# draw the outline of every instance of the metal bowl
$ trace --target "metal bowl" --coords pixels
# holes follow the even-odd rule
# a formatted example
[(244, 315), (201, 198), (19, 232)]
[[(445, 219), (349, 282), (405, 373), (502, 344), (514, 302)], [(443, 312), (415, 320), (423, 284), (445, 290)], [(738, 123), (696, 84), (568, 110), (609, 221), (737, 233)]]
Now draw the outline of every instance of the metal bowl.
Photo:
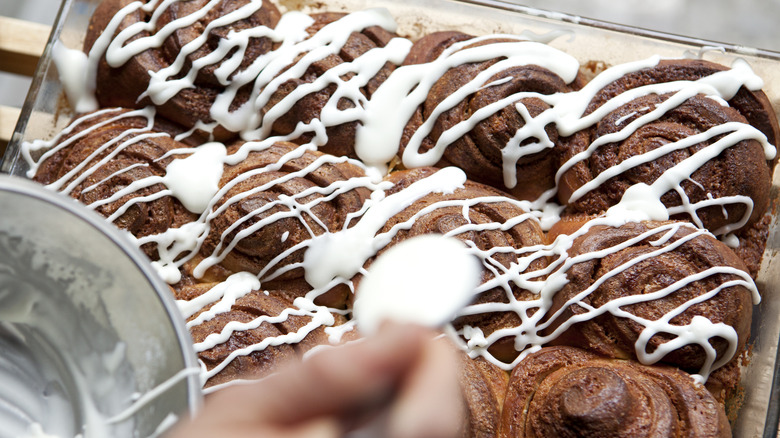
[(71, 199), (19, 178), (0, 175), (0, 362), (0, 437), (34, 436), (133, 437), (155, 436), (181, 416), (198, 408), (202, 398), (199, 371), (190, 336), (167, 286), (157, 278), (146, 258), (122, 233), (95, 213)]

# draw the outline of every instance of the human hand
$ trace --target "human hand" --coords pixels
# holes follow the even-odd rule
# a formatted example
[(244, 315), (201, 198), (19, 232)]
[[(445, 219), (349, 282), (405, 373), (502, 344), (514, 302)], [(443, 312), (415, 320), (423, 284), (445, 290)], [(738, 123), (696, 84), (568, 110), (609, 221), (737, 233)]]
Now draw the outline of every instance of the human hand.
[(424, 328), (387, 323), (374, 338), (319, 352), (304, 361), (256, 383), (225, 388), (209, 396), (202, 411), (193, 419), (176, 426), (167, 438), (183, 438), (216, 437), (235, 438), (271, 436), (281, 438), (339, 438), (372, 416), (379, 414), (384, 418), (384, 436), (396, 438), (446, 438), (459, 436), (463, 415), (463, 403), (457, 380), (457, 358), (453, 347), (444, 339), (434, 339), (434, 333)]

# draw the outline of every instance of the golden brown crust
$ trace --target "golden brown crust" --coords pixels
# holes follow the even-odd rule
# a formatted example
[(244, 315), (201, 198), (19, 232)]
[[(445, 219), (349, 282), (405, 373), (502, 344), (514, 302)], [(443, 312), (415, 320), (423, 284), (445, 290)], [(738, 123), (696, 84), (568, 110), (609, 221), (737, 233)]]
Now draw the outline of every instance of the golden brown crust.
[(403, 65), (414, 65), (428, 63), (433, 61), (441, 55), (444, 50), (453, 44), (471, 39), (474, 36), (458, 31), (440, 31), (424, 35), (414, 43), (404, 61)]
[[(279, 142), (261, 150), (250, 152), (237, 165), (226, 165), (220, 184), (221, 188), (229, 187), (215, 204), (209, 233), (201, 247), (201, 255), (205, 257), (216, 254), (221, 257), (220, 266), (231, 272), (244, 271), (259, 275), (264, 284), (289, 291), (294, 295), (301, 296), (312, 289), (303, 281), (303, 268), (284, 271), (285, 266), (302, 262), (307, 240), (326, 231), (335, 232), (347, 226), (345, 222), (349, 214), (360, 210), (370, 194), (367, 188), (360, 185), (340, 193), (334, 184), (365, 176), (361, 168), (342, 160), (322, 160), (324, 154), (308, 150), (299, 156), (291, 153), (299, 147), (290, 143)], [(335, 307), (344, 307), (348, 290), (341, 288), (324, 297), (317, 302)], [(237, 153), (243, 142), (229, 147), (229, 154)], [(308, 196), (299, 196), (308, 191)]]
[(569, 216), (564, 216), (549, 229), (547, 233), (547, 242), (551, 245), (560, 235), (571, 235), (584, 226), (589, 221), (594, 219), (599, 216), (593, 215), (567, 215)]
[[(726, 245), (707, 234), (694, 235), (695, 229), (684, 226), (666, 229), (661, 227), (674, 226), (675, 222), (641, 222), (626, 224), (620, 227), (595, 226), (574, 241), (568, 255), (572, 257), (599, 253), (599, 257), (587, 257), (567, 270), (567, 283), (554, 297), (550, 315), (562, 308), (562, 314), (550, 323), (547, 333), (562, 332), (552, 343), (581, 347), (608, 357), (625, 358), (636, 358), (636, 344), (645, 326), (609, 311), (562, 329), (563, 325), (572, 317), (588, 313), (587, 309), (576, 302), (597, 309), (618, 298), (648, 294), (670, 288), (669, 293), (651, 300), (641, 300), (637, 303), (621, 306), (621, 310), (651, 321), (658, 319), (702, 295), (718, 291), (713, 296), (691, 305), (668, 322), (673, 325), (687, 325), (696, 316), (705, 317), (713, 323), (723, 323), (733, 328), (738, 336), (736, 351), (741, 352), (747, 342), (752, 314), (752, 294), (746, 287), (739, 285), (718, 289), (724, 282), (740, 279), (736, 275), (725, 273), (714, 273), (676, 287), (675, 282), (694, 276), (711, 268), (721, 267), (746, 271), (744, 264)], [(705, 364), (706, 356), (701, 346), (689, 343), (663, 356), (662, 361), (693, 372), (698, 371)], [(656, 333), (648, 341), (648, 353), (675, 337), (663, 333)], [(717, 352), (719, 360), (723, 358), (728, 348), (728, 341), (719, 337), (712, 337), (709, 342)], [(624, 243), (655, 229), (662, 230), (630, 245)], [(567, 302), (587, 290), (591, 291), (566, 307)]]
[(751, 275), (753, 279), (757, 278), (765, 250), (772, 218), (771, 213), (766, 213), (759, 221), (748, 227), (741, 229), (735, 234), (738, 239), (739, 243), (738, 247), (733, 248), (735, 253), (742, 259)]
[(461, 365), (460, 384), (462, 389), (467, 412), (466, 425), (464, 429), (464, 438), (489, 438), (497, 436), (509, 377), (508, 373), (482, 358), (471, 359), (464, 355), (461, 359)]
[[(390, 218), (378, 234), (389, 232), (395, 227), (414, 218), (414, 222), (409, 229), (402, 227), (397, 230), (388, 246), (378, 252), (379, 257), (383, 251), (401, 241), (423, 234), (447, 234), (467, 224), (479, 225), (496, 223), (502, 224), (526, 214), (511, 197), (496, 189), (476, 182), (466, 181), (465, 186), (450, 193), (431, 193), (419, 199), (399, 213)], [(489, 229), (454, 234), (453, 237), (469, 242), (477, 248), (484, 250), (503, 247), (518, 250), (544, 244), (544, 234), (537, 221), (529, 218), (505, 230)], [(519, 317), (513, 312), (491, 312), (458, 318), (454, 323), (458, 328), (468, 325), (479, 328), (487, 335), (500, 328), (513, 327), (519, 325)], [(418, 168), (410, 170), (393, 172), (386, 179), (395, 185), (385, 193), (391, 195), (435, 173), (437, 168)], [(494, 344), (490, 352), (501, 360), (509, 362), (517, 355), (511, 339), (507, 338)], [(474, 303), (509, 302), (504, 289), (497, 287), (479, 294)], [(520, 256), (515, 252), (505, 252), (492, 255), (494, 262), (507, 267), (517, 262)], [(536, 298), (531, 292), (514, 287), (512, 291), (516, 299), (527, 300)], [(527, 270), (538, 270), (546, 266), (547, 260), (542, 256), (532, 261)], [(468, 202), (468, 218), (464, 217), (464, 200), (486, 198), (485, 202)], [(483, 272), (483, 282), (493, 278), (493, 274), (487, 268)], [(499, 202), (486, 200), (495, 197), (506, 200)], [(456, 201), (456, 205), (437, 205), (450, 201)], [(424, 209), (430, 210), (423, 214), (417, 214)]]
[[(604, 144), (563, 172), (558, 187), (558, 198), (562, 204), (567, 205), (566, 214), (600, 214), (620, 202), (628, 187), (639, 183), (652, 184), (665, 172), (715, 142), (720, 136), (684, 149), (679, 149), (646, 163), (624, 171), (600, 184), (577, 199), (571, 200), (574, 192), (591, 182), (608, 169), (614, 169), (629, 158), (647, 154), (663, 145), (681, 140), (730, 122), (746, 122), (739, 112), (702, 95), (696, 95), (652, 122), (643, 125), (624, 140)], [(681, 186), (687, 199), (683, 199), (680, 193), (670, 190), (660, 198), (667, 208), (718, 199), (743, 196), (751, 199), (753, 203), (746, 226), (753, 224), (761, 218), (768, 208), (771, 183), (771, 173), (766, 161), (762, 145), (757, 140), (745, 140), (727, 148), (715, 158), (703, 163)], [(608, 114), (589, 130), (590, 140), (573, 142), (560, 158), (562, 166), (587, 149), (591, 142), (619, 131), (638, 118), (652, 110), (672, 96), (651, 94), (633, 100)], [(697, 208), (695, 219), (687, 213), (676, 214), (675, 219), (690, 220), (698, 219), (709, 231), (718, 232), (724, 227), (737, 224), (749, 211), (743, 202), (729, 202), (723, 207), (719, 204)]]
[(530, 355), (514, 369), (511, 375), (501, 423), (500, 437), (507, 438), (598, 436), (665, 437), (731, 437), (731, 432), (723, 408), (704, 387), (696, 385), (688, 375), (676, 368), (656, 366), (650, 368), (631, 361), (603, 359), (584, 351), (569, 347), (548, 347)]
[[(470, 179), (501, 189), (520, 199), (533, 200), (555, 186), (554, 176), (556, 169), (555, 155), (559, 153), (550, 148), (518, 158), (516, 166), (517, 183), (512, 187), (507, 187), (503, 176), (504, 158), (502, 151), (525, 123), (524, 116), (511, 104), (486, 119), (479, 122), (467, 133), (448, 145), (438, 166), (455, 165), (464, 170)], [(422, 142), (420, 149), (423, 153), (432, 148), (444, 132), (469, 118), (478, 110), (516, 93), (531, 92), (546, 95), (571, 91), (577, 84), (567, 84), (553, 72), (537, 65), (521, 65), (502, 70), (486, 81), (492, 86), (483, 87), (437, 117), (430, 134)], [(417, 110), (407, 125), (402, 138), (400, 154), (404, 151), (415, 132), (431, 117), (439, 104), (483, 72), (502, 59), (498, 58), (482, 62), (462, 64), (451, 68), (433, 85), (425, 101)], [(457, 32), (439, 32), (427, 36), (415, 43), (405, 64), (414, 64), (431, 61), (452, 44), (468, 40), (471, 36)], [(519, 100), (531, 117), (535, 117), (551, 107), (539, 98), (532, 97)], [(547, 136), (558, 147), (564, 147), (571, 139), (560, 138), (554, 125), (550, 124), (544, 128)], [(524, 43), (519, 41), (495, 38), (467, 45), (464, 49), (505, 42)]]

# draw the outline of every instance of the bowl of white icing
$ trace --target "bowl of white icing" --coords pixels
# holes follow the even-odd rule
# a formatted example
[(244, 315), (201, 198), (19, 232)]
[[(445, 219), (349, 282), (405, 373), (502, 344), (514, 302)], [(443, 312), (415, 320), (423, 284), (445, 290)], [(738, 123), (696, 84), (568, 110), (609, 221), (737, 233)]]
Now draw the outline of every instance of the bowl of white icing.
[(144, 256), (122, 233), (96, 214), (72, 200), (25, 180), (0, 175), (0, 438), (12, 437), (41, 438), (156, 437), (184, 415), (197, 409), (201, 401), (199, 370), (189, 334), (167, 286), (158, 279)]

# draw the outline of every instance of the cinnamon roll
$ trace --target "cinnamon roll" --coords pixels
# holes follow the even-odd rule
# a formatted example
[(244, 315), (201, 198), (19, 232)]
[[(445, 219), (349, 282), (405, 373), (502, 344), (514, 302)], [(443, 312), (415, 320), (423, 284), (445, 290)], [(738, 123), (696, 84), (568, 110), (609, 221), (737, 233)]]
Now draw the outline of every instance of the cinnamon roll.
[(607, 357), (638, 359), (644, 363), (662, 362), (693, 372), (699, 372), (705, 380), (712, 370), (720, 367), (742, 352), (749, 336), (753, 302), (757, 297), (757, 291), (742, 261), (724, 244), (706, 232), (684, 222), (629, 222), (620, 226), (600, 225), (595, 222), (576, 232), (568, 252), (568, 260), (555, 275), (565, 276), (566, 284), (551, 297), (552, 305), (548, 313), (545, 332), (553, 343), (580, 347)]
[[(157, 106), (160, 114), (192, 130), (192, 134), (224, 141), (239, 135), (245, 140), (262, 140), (273, 135), (300, 143), (314, 142), (329, 154), (354, 156), (355, 131), (363, 104), (394, 68), (395, 49), (377, 54), (374, 49), (383, 49), (395, 36), (389, 28), (387, 14), (377, 10), (365, 11), (361, 14), (321, 13), (309, 16), (299, 13), (281, 14), (271, 1), (225, 0), (218, 2), (194, 1), (139, 4), (125, 0), (111, 0), (102, 3), (93, 16), (84, 47), (91, 57), (103, 55), (97, 66), (97, 100), (101, 106)], [(373, 51), (369, 59), (358, 59)]]
[[(591, 101), (585, 113), (591, 113), (613, 98), (627, 91), (648, 85), (678, 81), (694, 81), (709, 77), (716, 73), (728, 71), (728, 67), (713, 62), (700, 59), (665, 59), (659, 60), (656, 65), (627, 73), (603, 87), (596, 94)], [(764, 134), (770, 144), (775, 145), (780, 137), (780, 130), (777, 117), (770, 101), (764, 92), (759, 89), (753, 89), (744, 84), (737, 89), (732, 91), (728, 97), (728, 105), (734, 108), (754, 126)]]
[[(583, 117), (586, 121), (599, 114), (598, 120), (589, 128), (587, 141), (571, 142), (561, 156), (561, 167), (558, 171), (558, 200), (567, 206), (567, 214), (599, 214), (617, 204), (633, 185), (649, 185), (650, 197), (657, 197), (666, 207), (671, 218), (691, 221), (720, 235), (748, 227), (759, 220), (767, 211), (771, 184), (771, 161), (776, 153), (767, 138), (775, 138), (776, 118), (770, 107), (759, 106), (763, 93), (743, 89), (726, 105), (720, 98), (705, 96), (707, 83), (692, 81), (717, 71), (721, 74), (733, 74), (724, 68), (704, 68), (712, 63), (682, 61), (678, 64), (667, 61), (656, 66), (625, 75), (596, 93)], [(662, 81), (674, 81), (679, 91), (667, 92), (672, 87)], [(751, 118), (746, 120), (739, 108)], [(754, 102), (749, 106), (739, 103)]]
[[(247, 285), (236, 284), (247, 280), (233, 278), (233, 283), (203, 283), (184, 287), (176, 294), (187, 317), (187, 325), (192, 335), (198, 356), (206, 368), (204, 388), (208, 388), (239, 379), (257, 379), (276, 371), (290, 361), (299, 360), (303, 354), (318, 345), (325, 345), (329, 343), (326, 327), (344, 323), (345, 319), (322, 308), (304, 310), (279, 297), (285, 292), (258, 289), (259, 283)], [(247, 293), (238, 297), (234, 295), (237, 289)]]
[[(346, 89), (346, 81), (358, 81), (361, 68), (356, 65), (360, 63), (359, 58), (371, 50), (384, 48), (396, 35), (379, 26), (371, 26), (349, 34), (337, 52), (328, 52), (327, 56), (312, 57), (313, 53), (304, 53), (279, 76), (286, 79), (277, 86), (267, 103), (261, 110), (267, 120), (263, 123), (270, 127), (270, 133), (282, 136), (294, 136), (290, 139), (297, 143), (305, 143), (313, 140), (314, 132), (298, 135), (293, 135), (300, 124), (308, 124), (315, 120), (325, 123), (325, 138), (318, 141), (320, 151), (334, 155), (355, 157), (354, 145), (358, 121), (354, 119), (344, 123), (331, 122), (324, 119), (324, 110), (331, 114), (358, 110), (362, 100), (370, 99), (372, 94), (394, 70), (395, 65), (387, 61), (378, 65), (378, 70), (357, 89), (359, 96)], [(345, 13), (321, 13), (312, 15), (313, 23), (305, 30), (309, 38), (316, 37), (318, 32), (328, 35), (322, 28), (342, 25), (338, 21), (346, 17)], [(338, 77), (331, 74), (332, 70), (350, 63), (356, 64)], [(324, 44), (338, 44), (338, 41), (324, 40)], [(311, 90), (305, 94), (299, 92), (304, 89)], [(290, 74), (291, 70), (300, 72)]]
[[(33, 179), (78, 200), (107, 218), (120, 228), (128, 231), (138, 238), (153, 236), (194, 221), (198, 216), (186, 208), (165, 185), (166, 168), (174, 159), (186, 156), (192, 150), (175, 140), (166, 132), (159, 131), (160, 127), (156, 125), (153, 112), (146, 110), (108, 109), (86, 115), (74, 121), (68, 129), (51, 143), (52, 147), (38, 158)], [(155, 242), (147, 242), (141, 247), (154, 261), (157, 257)]]
[(600, 358), (593, 354), (571, 347), (548, 347), (530, 355), (512, 371), (503, 410), (500, 437), (552, 437), (594, 436), (669, 437), (688, 436), (705, 437), (731, 437), (731, 431), (723, 408), (703, 386), (695, 384), (689, 375), (675, 368), (662, 366), (644, 366), (632, 361)]
[(490, 438), (498, 436), (498, 429), (500, 424), (502, 411), (508, 383), (508, 373), (482, 358), (471, 359), (464, 355), (461, 360), (460, 384), (463, 392), (466, 409), (466, 414), (463, 438)]
[[(195, 277), (202, 277), (213, 265), (231, 272), (249, 272), (256, 275), (262, 280), (265, 287), (288, 291), (291, 297), (304, 295), (312, 289), (304, 280), (302, 264), (304, 252), (311, 238), (327, 232), (335, 232), (350, 226), (349, 217), (361, 211), (370, 195), (370, 182), (362, 168), (345, 158), (322, 154), (291, 143), (279, 142), (270, 145), (240, 142), (228, 148), (229, 158), (235, 164), (226, 165), (219, 185), (220, 189), (208, 217), (209, 231), (200, 249), (202, 259), (195, 269)], [(344, 284), (329, 292), (323, 291), (317, 302), (335, 307), (344, 307), (349, 290)]]
[[(480, 39), (456, 31), (431, 33), (415, 43), (404, 64), (446, 63), (449, 68), (438, 77), (438, 66), (430, 69), (437, 79), (405, 128), (401, 143), (401, 153), (411, 146), (413, 152), (423, 154), (435, 148), (444, 148), (437, 166), (455, 165), (463, 169), (470, 179), (504, 190), (521, 199), (534, 200), (554, 186), (555, 163), (553, 150), (569, 140), (560, 137), (551, 119), (536, 126), (542, 118), (532, 121), (552, 106), (540, 96), (572, 91), (582, 85), (580, 78), (564, 78), (550, 69), (533, 63), (539, 43), (500, 37)], [(506, 50), (492, 50), (492, 46), (516, 46), (516, 51), (521, 53), (527, 45), (528, 54), (524, 57)], [(467, 54), (479, 51), (496, 54), (489, 59), (484, 55), (473, 58)], [(407, 153), (404, 163), (409, 166), (411, 162)]]
[(202, 0), (139, 3), (128, 0), (106, 0), (101, 2), (91, 18), (84, 44), (84, 51), (99, 58), (96, 75), (96, 98), (102, 107), (120, 106), (140, 108), (154, 104), (161, 115), (190, 129), (198, 128), (220, 140), (232, 138), (237, 131), (214, 121), (211, 112), (216, 100), (232, 84), (238, 89), (227, 107), (234, 111), (247, 102), (252, 88), (252, 79), (235, 77), (245, 73), (257, 59), (274, 48), (271, 31), (279, 22), (281, 14), (271, 1), (223, 0), (215, 3)]
[(735, 233), (733, 237), (737, 239), (735, 244), (730, 245), (736, 254), (742, 259), (751, 275), (755, 279), (757, 279), (765, 251), (771, 223), (772, 217), (771, 213), (766, 213), (761, 219), (752, 225), (742, 229)]
[[(511, 300), (535, 300), (534, 293), (515, 284), (510, 277), (527, 275), (529, 279), (541, 280), (544, 275), (542, 271), (547, 265), (546, 256), (536, 252), (544, 242), (544, 235), (536, 218), (522, 208), (523, 204), (509, 197), (503, 192), (482, 184), (466, 181), (462, 187), (450, 192), (430, 192), (420, 197), (387, 220), (377, 234), (390, 241), (377, 255), (399, 242), (423, 234), (440, 234), (454, 237), (464, 241), (477, 252), (483, 261), (482, 284), (473, 304), (477, 306), (493, 303), (507, 303)], [(519, 326), (520, 318), (514, 311), (492, 310), (470, 312), (454, 320), (455, 328), (462, 329), (467, 327), (479, 329), (487, 336), (498, 329)], [(393, 183), (393, 187), (386, 191), (387, 197), (409, 190), (415, 183), (422, 182), (442, 171), (426, 167), (390, 173), (386, 180)], [(514, 349), (513, 338), (505, 337), (488, 348), (491, 354), (505, 362), (511, 362), (518, 352)]]

